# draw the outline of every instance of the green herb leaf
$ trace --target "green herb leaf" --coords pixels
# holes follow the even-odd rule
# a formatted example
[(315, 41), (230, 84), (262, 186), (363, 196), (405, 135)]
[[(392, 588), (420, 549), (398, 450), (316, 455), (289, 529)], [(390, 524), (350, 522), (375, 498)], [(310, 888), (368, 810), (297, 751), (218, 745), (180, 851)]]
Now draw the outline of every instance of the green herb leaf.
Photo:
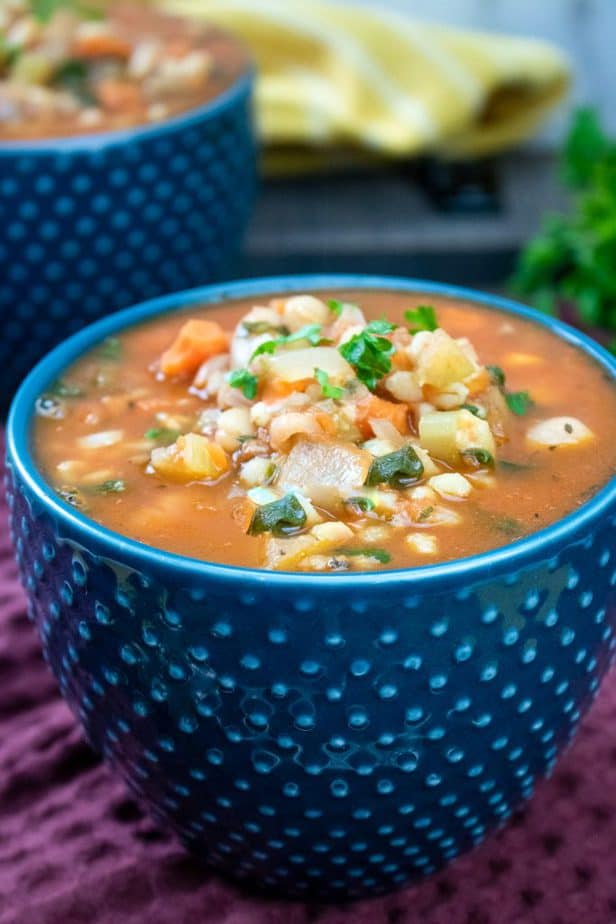
[(327, 305), (332, 313), (337, 317), (340, 317), (344, 308), (346, 303), (342, 301), (335, 299), (330, 299), (327, 301)]
[(382, 564), (386, 564), (390, 562), (392, 557), (390, 553), (383, 549), (370, 547), (366, 548), (340, 548), (335, 554), (340, 555), (344, 555), (349, 557), (360, 556), (374, 559)]
[(403, 488), (415, 482), (422, 477), (424, 470), (423, 464), (412, 446), (407, 445), (394, 452), (375, 458), (370, 467), (365, 484), (371, 486), (386, 483), (398, 488)]
[(525, 415), (534, 403), (532, 399), (527, 391), (521, 391), (519, 392), (506, 392), (504, 396), (508, 407), (511, 412), (517, 416), (521, 416)]
[(104, 13), (102, 0), (92, 0), (92, 2), (86, 2), (86, 0), (30, 0), (30, 8), (34, 17), (40, 22), (45, 23), (51, 19), (57, 11), (64, 9), (68, 9), (79, 14), (82, 18), (93, 19), (99, 19), (103, 17)]
[(253, 536), (268, 532), (276, 536), (285, 536), (296, 532), (305, 525), (307, 517), (305, 510), (295, 495), (289, 494), (279, 500), (257, 507), (254, 513), (247, 532)]
[(345, 499), (345, 504), (352, 507), (361, 512), (368, 512), (374, 510), (375, 506), (374, 502), (370, 498), (362, 496), (353, 496)]
[(287, 336), (282, 336), (270, 341), (265, 341), (256, 348), (250, 358), (250, 362), (258, 356), (266, 353), (271, 355), (277, 350), (279, 346), (296, 342), (307, 341), (311, 346), (316, 346), (323, 342), (321, 334), (322, 332), (322, 325), (318, 324), (310, 324), (303, 327), (294, 333)]
[(81, 387), (70, 383), (62, 379), (59, 379), (51, 385), (49, 389), (50, 393), (59, 397), (70, 398), (82, 396), (84, 393)]
[(94, 487), (94, 491), (97, 493), (107, 494), (116, 493), (123, 493), (126, 489), (126, 485), (123, 480), (117, 479), (119, 480), (108, 480)]
[(473, 467), (494, 466), (495, 462), (493, 455), (487, 450), (483, 448), (470, 448), (463, 451), (461, 454), (465, 460)]
[(109, 337), (102, 342), (98, 347), (96, 351), (99, 357), (105, 360), (116, 361), (120, 359), (122, 355), (122, 345), (120, 340), (115, 337)]
[(506, 377), (504, 372), (501, 367), (494, 365), (487, 365), (486, 368), (490, 376), (492, 383), (502, 388), (505, 386), (506, 381)]
[(431, 516), (434, 511), (434, 506), (426, 506), (420, 513), (418, 519), (419, 522), (422, 522), (426, 520)]
[(339, 353), (354, 367), (357, 377), (371, 390), (375, 389), (380, 379), (391, 370), (391, 356), (394, 351), (394, 346), (388, 339), (376, 335), (391, 332), (395, 327), (385, 321), (373, 321), (361, 332), (355, 335), (339, 347)]
[(344, 388), (337, 386), (331, 384), (329, 380), (329, 374), (325, 371), (316, 367), (314, 371), (316, 380), (321, 387), (322, 394), (325, 398), (338, 399), (342, 398), (344, 394)]
[(498, 467), (506, 471), (515, 472), (526, 471), (530, 470), (532, 466), (515, 462), (508, 460), (503, 459), (499, 459), (498, 463)]
[(470, 404), (462, 404), (461, 409), (467, 410), (475, 416), (481, 419), (486, 419), (486, 413), (484, 409), (476, 405)]
[(237, 369), (228, 374), (227, 380), (232, 387), (239, 388), (248, 400), (253, 400), (257, 394), (258, 386), (258, 378), (247, 369)]
[(148, 429), (144, 434), (144, 438), (155, 441), (163, 445), (170, 445), (176, 441), (181, 434), (180, 430), (162, 427), (164, 428), (154, 428)]
[(404, 317), (411, 327), (409, 327), (410, 332), (414, 334), (423, 331), (435, 331), (438, 327), (438, 323), (435, 310), (432, 306), (426, 305), (419, 305), (416, 309), (408, 310), (404, 312)]

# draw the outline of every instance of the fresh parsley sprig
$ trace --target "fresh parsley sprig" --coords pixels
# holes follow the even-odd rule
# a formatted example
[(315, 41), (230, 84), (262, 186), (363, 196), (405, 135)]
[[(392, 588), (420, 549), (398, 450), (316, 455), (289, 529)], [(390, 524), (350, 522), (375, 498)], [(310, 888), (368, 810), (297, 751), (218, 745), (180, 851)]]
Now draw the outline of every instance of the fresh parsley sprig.
[(302, 341), (306, 341), (312, 346), (317, 346), (323, 343), (322, 332), (322, 325), (318, 324), (310, 324), (301, 328), (293, 334), (278, 337), (274, 339), (263, 342), (255, 349), (250, 358), (250, 362), (260, 355), (267, 354), (273, 354), (280, 346)]
[(416, 309), (408, 310), (404, 312), (404, 317), (410, 326), (409, 331), (413, 334), (423, 331), (435, 331), (438, 327), (438, 323), (435, 310), (432, 306), (426, 305), (419, 305)]
[(391, 356), (395, 350), (392, 342), (382, 335), (392, 332), (395, 328), (394, 324), (383, 319), (370, 322), (361, 332), (353, 336), (339, 347), (339, 352), (355, 370), (357, 376), (370, 390), (374, 390), (381, 379), (391, 371)]
[(324, 398), (339, 399), (343, 397), (344, 393), (344, 388), (331, 384), (329, 374), (325, 371), (316, 367), (314, 371), (317, 383), (321, 386), (321, 390)]
[(253, 400), (256, 396), (258, 389), (258, 378), (247, 369), (244, 368), (240, 369), (236, 369), (229, 373), (227, 379), (228, 383), (233, 387), (240, 389), (245, 397), (249, 400)]

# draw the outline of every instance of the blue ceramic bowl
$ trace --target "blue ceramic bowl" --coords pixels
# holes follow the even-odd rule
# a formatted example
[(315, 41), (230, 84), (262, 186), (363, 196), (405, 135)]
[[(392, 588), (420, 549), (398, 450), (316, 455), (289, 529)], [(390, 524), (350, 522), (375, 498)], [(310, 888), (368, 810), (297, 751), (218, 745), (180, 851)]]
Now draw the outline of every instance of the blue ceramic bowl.
[(237, 248), (252, 207), (256, 172), (256, 155), (251, 114), (252, 72), (248, 72), (212, 102), (159, 124), (122, 131), (45, 141), (0, 143), (0, 317), (3, 326), (0, 341), (0, 408), (5, 407), (21, 380), (39, 358), (54, 345), (92, 321), (137, 301), (219, 279)]
[(225, 874), (294, 898), (343, 899), (386, 892), (434, 871), (481, 840), (532, 793), (536, 780), (550, 772), (596, 693), (614, 647), (616, 620), (616, 478), (574, 513), (530, 537), (474, 557), (419, 569), (331, 575), (272, 573), (193, 560), (150, 548), (104, 529), (61, 501), (39, 475), (29, 449), (34, 400), (65, 366), (102, 339), (130, 325), (186, 304), (283, 291), (313, 291), (323, 288), (374, 287), (468, 298), (548, 326), (616, 376), (616, 361), (590, 340), (560, 323), (508, 301), (460, 289), (397, 279), (340, 276), (283, 278), (213, 287), (159, 299), (93, 325), (55, 350), (29, 376), (14, 401), (8, 425), (8, 497), (19, 566), (46, 655), (63, 692), (91, 741), (160, 819), (170, 824), (188, 847)]

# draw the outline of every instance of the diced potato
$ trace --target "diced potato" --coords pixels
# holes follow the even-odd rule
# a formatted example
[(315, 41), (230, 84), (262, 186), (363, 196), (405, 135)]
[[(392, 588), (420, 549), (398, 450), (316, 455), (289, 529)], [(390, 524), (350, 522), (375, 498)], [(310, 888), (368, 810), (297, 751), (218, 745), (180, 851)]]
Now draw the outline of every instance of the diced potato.
[(576, 418), (563, 416), (546, 419), (532, 426), (527, 433), (527, 440), (532, 444), (543, 447), (558, 446), (565, 446), (574, 447), (586, 443), (594, 438), (594, 434), (583, 422)]
[(429, 479), (429, 484), (437, 493), (446, 498), (449, 497), (464, 498), (469, 496), (472, 490), (472, 485), (462, 474), (454, 472), (447, 472), (433, 477)]
[(453, 410), (458, 408), (464, 404), (468, 396), (469, 392), (468, 388), (462, 383), (454, 383), (444, 390), (438, 390), (429, 396), (437, 409), (442, 410)]
[[(433, 332), (422, 332), (414, 337), (410, 349), (411, 356), (415, 361), (415, 370), (419, 385), (430, 385), (440, 389), (445, 389), (453, 383), (461, 382), (475, 371), (475, 366), (458, 343), (443, 330), (439, 329)], [(417, 339), (421, 339), (416, 347)]]
[(300, 439), (295, 444), (281, 467), (277, 485), (282, 491), (298, 489), (315, 503), (327, 507), (341, 502), (343, 498), (359, 489), (364, 485), (372, 460), (369, 453), (354, 446), (333, 440), (312, 440)]
[(275, 469), (274, 463), (269, 459), (264, 457), (256, 456), (242, 464), (239, 473), (239, 479), (243, 486), (248, 487), (254, 487), (262, 484), (271, 478)]
[(330, 318), (330, 310), (324, 302), (312, 295), (295, 295), (285, 300), (282, 316), (284, 323), (292, 333), (309, 324), (325, 324)]
[(295, 382), (314, 379), (316, 367), (327, 373), (331, 381), (339, 383), (348, 381), (355, 378), (353, 370), (336, 348), (324, 346), (281, 351), (271, 355), (265, 354), (258, 359), (262, 364), (266, 379), (270, 381), (277, 379), (287, 382)]
[(425, 555), (436, 555), (438, 551), (438, 541), (435, 535), (422, 532), (414, 532), (407, 535), (405, 539), (406, 543), (413, 552), (419, 553)]
[(391, 529), (382, 525), (370, 525), (361, 530), (361, 537), (362, 541), (371, 544), (377, 544), (386, 542), (391, 532)]
[(309, 533), (285, 539), (273, 537), (268, 540), (266, 546), (265, 567), (273, 569), (281, 568), (290, 569), (298, 566), (302, 559), (310, 555), (317, 555), (324, 554), (346, 543), (354, 537), (353, 531), (343, 523), (336, 520), (318, 524), (311, 529)]
[(173, 481), (186, 482), (198, 480), (215, 480), (229, 469), (229, 460), (226, 453), (219, 445), (196, 433), (190, 433), (180, 436), (174, 443), (167, 447), (159, 447), (152, 450), (150, 460), (153, 467), (158, 474)]
[(460, 460), (460, 454), (471, 448), (483, 449), (494, 455), (495, 451), (495, 441), (487, 421), (480, 419), (464, 408), (456, 411), (436, 412), (426, 414), (420, 418), (419, 426), (420, 444), (433, 456), (455, 466)]

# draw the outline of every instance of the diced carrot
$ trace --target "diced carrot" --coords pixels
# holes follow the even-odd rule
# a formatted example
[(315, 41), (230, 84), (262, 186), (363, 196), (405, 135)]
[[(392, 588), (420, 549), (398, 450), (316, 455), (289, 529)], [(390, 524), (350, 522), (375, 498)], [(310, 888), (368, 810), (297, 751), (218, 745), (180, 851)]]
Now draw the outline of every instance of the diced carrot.
[(489, 372), (484, 368), (480, 370), (464, 383), (469, 390), (469, 396), (473, 396), (479, 394), (489, 387), (491, 382)]
[(96, 97), (105, 110), (116, 112), (129, 112), (142, 106), (143, 98), (140, 86), (129, 81), (109, 78), (99, 82), (95, 91)]
[(218, 354), (225, 353), (229, 346), (229, 336), (217, 322), (201, 319), (191, 319), (183, 325), (173, 343), (162, 355), (160, 362), (161, 371), (167, 376), (182, 375), (189, 375), (195, 372), (204, 361)]
[(404, 434), (408, 432), (408, 405), (401, 403), (396, 403), (385, 400), (374, 395), (370, 395), (356, 404), (357, 416), (356, 421), (364, 437), (371, 437), (373, 432), (369, 422), (371, 418), (377, 418), (389, 420), (400, 433)]
[(73, 48), (74, 55), (79, 58), (93, 59), (103, 57), (118, 57), (126, 60), (130, 57), (132, 49), (130, 44), (119, 36), (110, 32), (99, 31), (77, 37)]
[(392, 368), (397, 371), (409, 371), (412, 367), (411, 361), (407, 353), (401, 350), (396, 350), (391, 356)]
[(277, 378), (266, 382), (261, 395), (261, 399), (266, 402), (274, 402), (286, 397), (295, 392), (305, 391), (308, 386), (313, 383), (314, 379), (306, 379), (294, 381), (288, 381)]

